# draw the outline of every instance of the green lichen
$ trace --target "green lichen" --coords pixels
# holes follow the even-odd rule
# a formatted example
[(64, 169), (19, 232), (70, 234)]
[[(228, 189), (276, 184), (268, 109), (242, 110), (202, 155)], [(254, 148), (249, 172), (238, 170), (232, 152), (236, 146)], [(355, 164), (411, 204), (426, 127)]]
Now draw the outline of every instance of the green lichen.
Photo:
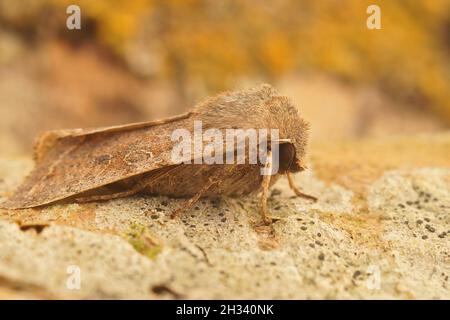
[(123, 234), (123, 236), (133, 247), (137, 251), (150, 259), (155, 259), (162, 250), (162, 245), (161, 241), (152, 234), (144, 224), (132, 223), (128, 231)]

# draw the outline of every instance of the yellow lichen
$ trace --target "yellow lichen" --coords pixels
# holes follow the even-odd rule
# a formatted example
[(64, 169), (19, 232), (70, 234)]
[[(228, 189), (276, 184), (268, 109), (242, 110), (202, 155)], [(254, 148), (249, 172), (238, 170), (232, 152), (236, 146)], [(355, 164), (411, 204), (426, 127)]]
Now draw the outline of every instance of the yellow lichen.
[(133, 247), (137, 251), (150, 259), (154, 259), (162, 250), (162, 242), (158, 238), (151, 234), (147, 227), (141, 224), (133, 223), (130, 227), (128, 231), (123, 234), (123, 236)]

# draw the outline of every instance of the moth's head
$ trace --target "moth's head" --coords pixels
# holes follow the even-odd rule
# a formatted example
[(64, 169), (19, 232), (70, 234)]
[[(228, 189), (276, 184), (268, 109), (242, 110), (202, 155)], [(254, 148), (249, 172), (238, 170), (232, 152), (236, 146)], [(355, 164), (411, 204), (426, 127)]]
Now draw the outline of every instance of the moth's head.
[(268, 109), (271, 119), (271, 127), (275, 127), (279, 128), (279, 169), (280, 173), (288, 172), (298, 172), (306, 169), (304, 162), (306, 154), (306, 148), (308, 137), (309, 124), (305, 120), (301, 118), (297, 109), (288, 98), (281, 96), (275, 96), (268, 104)]
[(308, 134), (308, 123), (301, 118), (297, 109), (288, 98), (283, 96), (270, 85), (264, 84), (263, 85), (247, 90), (232, 92), (225, 92), (198, 105), (195, 110), (196, 117), (201, 120), (211, 128), (259, 129), (277, 129), (279, 133), (279, 169), (281, 173), (288, 171), (294, 172), (303, 171), (305, 167), (303, 163), (305, 157)]

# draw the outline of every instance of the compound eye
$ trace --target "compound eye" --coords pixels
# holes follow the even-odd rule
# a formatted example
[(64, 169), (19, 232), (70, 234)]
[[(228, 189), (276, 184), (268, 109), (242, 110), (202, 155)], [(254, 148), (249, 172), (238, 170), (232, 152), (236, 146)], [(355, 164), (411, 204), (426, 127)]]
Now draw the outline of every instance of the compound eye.
[(284, 172), (290, 169), (295, 159), (295, 147), (290, 143), (281, 143), (279, 147), (279, 156), (280, 154), (279, 161), (280, 161), (279, 166), (281, 172)]

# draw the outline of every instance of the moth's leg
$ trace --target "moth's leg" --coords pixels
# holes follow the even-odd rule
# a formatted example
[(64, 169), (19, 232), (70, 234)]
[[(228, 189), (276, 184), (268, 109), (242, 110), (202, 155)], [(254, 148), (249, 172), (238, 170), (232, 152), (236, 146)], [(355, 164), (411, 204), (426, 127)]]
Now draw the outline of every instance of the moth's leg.
[(183, 203), (183, 205), (178, 209), (171, 214), (172, 219), (178, 216), (181, 212), (190, 208), (208, 191), (211, 187), (219, 182), (219, 181), (212, 178), (211, 178), (207, 184), (191, 198)]
[(302, 197), (310, 200), (317, 201), (318, 199), (316, 197), (306, 194), (302, 192), (295, 186), (292, 176), (292, 174), (288, 171), (286, 174), (288, 180), (289, 186), (294, 192), (298, 197)]
[(266, 173), (269, 172), (269, 174), (263, 176), (262, 184), (261, 185), (262, 189), (262, 193), (260, 201), (260, 206), (261, 204), (260, 210), (262, 218), (265, 223), (270, 224), (271, 220), (268, 216), (267, 202), (268, 198), (270, 184), (271, 176), (270, 172), (272, 171), (272, 152), (268, 150), (267, 157), (267, 162), (265, 165)]

